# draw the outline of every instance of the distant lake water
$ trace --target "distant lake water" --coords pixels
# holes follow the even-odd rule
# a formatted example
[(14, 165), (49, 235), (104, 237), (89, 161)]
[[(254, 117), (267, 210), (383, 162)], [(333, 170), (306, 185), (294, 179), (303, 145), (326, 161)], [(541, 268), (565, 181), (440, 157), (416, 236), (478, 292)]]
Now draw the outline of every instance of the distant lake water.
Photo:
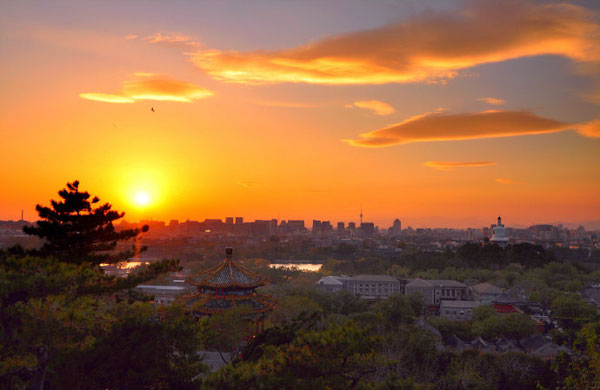
[(295, 267), (299, 270), (303, 271), (316, 272), (321, 268), (322, 264), (302, 263), (274, 263), (269, 265), (270, 268), (279, 268), (281, 267), (290, 269)]

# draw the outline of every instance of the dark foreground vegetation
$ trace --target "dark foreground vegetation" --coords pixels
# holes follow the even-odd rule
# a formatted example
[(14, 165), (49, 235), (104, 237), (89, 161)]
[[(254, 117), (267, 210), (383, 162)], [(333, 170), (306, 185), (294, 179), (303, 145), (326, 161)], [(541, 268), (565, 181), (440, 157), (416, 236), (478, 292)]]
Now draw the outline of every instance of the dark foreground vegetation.
[[(312, 288), (316, 276), (295, 270), (273, 270), (255, 261), (256, 270), (267, 273), (274, 282), (265, 289), (279, 299), (279, 307), (271, 314), (265, 330), (244, 346), (243, 312), (235, 310), (209, 319), (197, 319), (181, 304), (158, 309), (131, 288), (180, 267), (177, 261), (165, 260), (142, 269), (121, 280), (104, 274), (98, 264), (119, 262), (132, 254), (114, 252), (118, 242), (136, 238), (144, 229), (115, 233), (112, 222), (122, 217), (107, 204), (101, 205), (73, 183), (60, 193), (61, 199), (48, 207), (38, 206), (41, 221), (26, 231), (46, 240), (43, 247), (32, 252), (16, 247), (0, 254), (0, 389), (414, 389), (591, 389), (600, 387), (600, 323), (595, 311), (576, 294), (587, 284), (600, 279), (600, 275), (575, 264), (566, 264), (537, 247), (492, 248), (484, 254), (479, 247), (467, 246), (448, 253), (408, 253), (397, 259), (339, 257), (325, 262), (323, 274), (388, 273), (396, 276), (459, 280), (467, 283), (488, 281), (505, 288), (517, 290), (549, 307), (559, 326), (551, 332), (555, 341), (573, 351), (548, 362), (523, 353), (484, 353), (473, 348), (458, 352), (444, 347), (444, 340), (452, 335), (466, 338), (478, 336), (489, 341), (502, 337), (516, 340), (537, 331), (524, 313), (501, 317), (482, 306), (468, 322), (455, 322), (427, 316), (429, 323), (440, 331), (441, 337), (423, 324), (422, 301), (419, 295), (396, 295), (372, 305), (347, 293), (325, 294)], [(235, 351), (232, 361), (216, 372), (209, 372), (198, 350)]]

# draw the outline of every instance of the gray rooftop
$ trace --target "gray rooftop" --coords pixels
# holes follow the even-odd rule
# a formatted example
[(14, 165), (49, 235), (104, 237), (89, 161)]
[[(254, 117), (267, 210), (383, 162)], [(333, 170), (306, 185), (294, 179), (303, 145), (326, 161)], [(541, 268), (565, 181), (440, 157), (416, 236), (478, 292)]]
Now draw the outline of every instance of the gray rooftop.
[(387, 275), (356, 275), (358, 276), (351, 277), (350, 280), (363, 281), (385, 282), (399, 282), (399, 280), (391, 276)]
[(503, 290), (500, 288), (489, 283), (482, 283), (472, 286), (472, 289), (479, 294), (502, 294)]
[(440, 287), (466, 287), (466, 285), (458, 281), (454, 280), (426, 280), (417, 278), (407, 283), (407, 287), (431, 287), (435, 286)]
[(480, 303), (476, 301), (453, 300), (452, 300), (442, 300), (440, 304), (440, 309), (443, 308), (474, 308), (480, 306)]
[(328, 276), (320, 279), (316, 284), (321, 285), (333, 285), (340, 286), (344, 284), (336, 277), (334, 276)]

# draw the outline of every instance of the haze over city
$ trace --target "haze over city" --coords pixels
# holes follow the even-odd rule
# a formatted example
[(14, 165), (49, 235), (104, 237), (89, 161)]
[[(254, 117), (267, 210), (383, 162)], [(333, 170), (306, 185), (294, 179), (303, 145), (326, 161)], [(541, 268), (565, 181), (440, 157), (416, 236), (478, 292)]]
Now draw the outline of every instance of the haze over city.
[(367, 220), (388, 227), (397, 216), (408, 226), (481, 227), (501, 215), (512, 226), (562, 222), (594, 228), (600, 219), (600, 167), (598, 3), (593, 1), (557, 2), (430, 1), (326, 2), (317, 7), (303, 2), (189, 2), (173, 8), (162, 2), (19, 2), (2, 3), (0, 21), (2, 66), (0, 100), (0, 183), (0, 219), (34, 219), (36, 202), (53, 197), (59, 185), (78, 178), (86, 189), (126, 212), (126, 219), (195, 220), (242, 215), (248, 219), (287, 219), (357, 221), (361, 206)]

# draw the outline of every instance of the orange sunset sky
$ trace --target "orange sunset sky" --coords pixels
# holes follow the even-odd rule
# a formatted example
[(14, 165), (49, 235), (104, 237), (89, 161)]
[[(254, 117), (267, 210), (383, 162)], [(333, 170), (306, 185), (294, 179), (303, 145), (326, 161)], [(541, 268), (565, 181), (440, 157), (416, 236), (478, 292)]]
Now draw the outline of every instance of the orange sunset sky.
[(125, 219), (200, 219), (242, 215), (248, 220), (269, 218), (344, 221), (357, 221), (361, 205), (366, 219), (386, 227), (398, 216), (405, 226), (488, 226), (500, 214), (508, 226), (558, 222), (580, 223), (600, 220), (600, 1), (332, 1), (320, 2), (292, 1), (125, 1), (5, 1), (0, 4), (0, 219), (19, 219), (22, 208), (27, 220), (35, 220), (35, 204), (48, 202), (67, 181), (79, 179), (82, 187), (127, 213)]

